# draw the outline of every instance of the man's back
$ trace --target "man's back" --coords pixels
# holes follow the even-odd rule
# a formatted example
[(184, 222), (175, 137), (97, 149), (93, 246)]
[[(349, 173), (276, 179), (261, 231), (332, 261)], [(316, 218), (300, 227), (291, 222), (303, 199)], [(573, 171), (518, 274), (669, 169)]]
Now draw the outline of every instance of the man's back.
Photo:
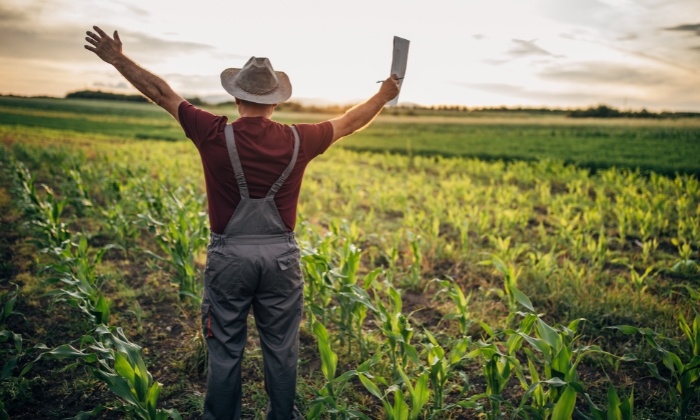
[(204, 420), (237, 420), (241, 417), (242, 401), (241, 362), (246, 341), (248, 312), (253, 307), (263, 355), (266, 391), (270, 398), (266, 414), (266, 420), (299, 420), (304, 417), (294, 405), (299, 349), (299, 327), (303, 314), (303, 277), (300, 264), (301, 250), (293, 235), (297, 203), (305, 166), (316, 156), (322, 153), (335, 141), (369, 124), (387, 102), (398, 94), (399, 80), (395, 74), (386, 79), (377, 94), (338, 118), (318, 124), (301, 124), (291, 127), (269, 120), (276, 105), (292, 97), (291, 82), (285, 72), (275, 71), (267, 58), (251, 57), (243, 68), (228, 68), (221, 73), (222, 87), (235, 98), (241, 118), (228, 125), (228, 118), (197, 109), (172, 90), (165, 81), (142, 68), (123, 54), (121, 42), (115, 30), (113, 39), (98, 27), (94, 27), (98, 34), (87, 31), (86, 48), (111, 64), (140, 91), (179, 121), (187, 135), (199, 150), (204, 169), (212, 234), (208, 248), (201, 308), (202, 332), (206, 338), (209, 360)]
[[(211, 230), (221, 235), (240, 200), (240, 193), (229, 157), (224, 134), (224, 128), (228, 122), (227, 117), (215, 115), (184, 102), (179, 107), (179, 120), (186, 134), (198, 148), (203, 163), (207, 192)], [(233, 122), (237, 148), (250, 193), (251, 198), (263, 198), (292, 159), (294, 140), (291, 127), (263, 117), (242, 117)], [(296, 218), (296, 208), (305, 167), (312, 159), (325, 151), (332, 144), (333, 128), (329, 121), (318, 124), (295, 124), (300, 136), (300, 148), (295, 167), (274, 199), (281, 217), (288, 231), (293, 231)]]

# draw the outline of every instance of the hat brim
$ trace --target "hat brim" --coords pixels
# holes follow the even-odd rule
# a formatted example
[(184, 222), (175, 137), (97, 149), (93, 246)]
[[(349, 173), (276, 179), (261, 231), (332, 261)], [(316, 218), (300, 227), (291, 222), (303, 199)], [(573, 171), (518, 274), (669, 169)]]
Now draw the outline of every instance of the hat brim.
[(262, 95), (258, 95), (250, 93), (242, 89), (236, 82), (236, 78), (241, 69), (237, 68), (230, 68), (225, 70), (221, 74), (221, 83), (223, 88), (231, 95), (239, 99), (261, 104), (274, 104), (283, 102), (289, 99), (292, 94), (292, 88), (291, 83), (288, 77), (284, 72), (274, 71), (278, 77), (279, 84), (275, 89)]

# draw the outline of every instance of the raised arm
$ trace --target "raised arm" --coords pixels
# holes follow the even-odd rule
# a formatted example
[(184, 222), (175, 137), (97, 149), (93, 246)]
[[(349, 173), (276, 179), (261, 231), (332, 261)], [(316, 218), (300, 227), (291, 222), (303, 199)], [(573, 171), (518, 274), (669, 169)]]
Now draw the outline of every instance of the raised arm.
[(383, 82), (378, 93), (365, 102), (355, 106), (346, 112), (343, 116), (336, 119), (330, 120), (334, 128), (333, 141), (334, 142), (341, 138), (351, 134), (369, 125), (372, 121), (379, 113), (387, 102), (393, 99), (399, 92), (399, 83), (396, 75), (392, 75)]
[(94, 26), (95, 33), (87, 31), (86, 41), (92, 45), (85, 45), (86, 49), (93, 52), (104, 61), (114, 66), (135, 88), (152, 101), (167, 111), (178, 121), (178, 106), (185, 100), (173, 91), (164, 80), (141, 67), (122, 53), (122, 44), (116, 30), (114, 34), (114, 39), (110, 38), (100, 27)]

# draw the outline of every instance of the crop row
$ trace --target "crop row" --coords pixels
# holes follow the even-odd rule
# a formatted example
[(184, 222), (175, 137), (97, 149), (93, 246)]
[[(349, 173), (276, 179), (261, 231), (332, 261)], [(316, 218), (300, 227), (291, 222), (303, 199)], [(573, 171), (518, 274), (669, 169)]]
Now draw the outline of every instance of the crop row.
[[(698, 387), (700, 319), (697, 315), (698, 293), (693, 289), (666, 285), (671, 278), (683, 286), (698, 277), (698, 265), (692, 257), (700, 245), (700, 194), (698, 181), (691, 177), (642, 176), (637, 172), (610, 170), (595, 175), (554, 162), (501, 164), (457, 159), (436, 159), (359, 155), (352, 166), (322, 159), (309, 175), (300, 202), (299, 237), (303, 250), (307, 327), (317, 338), (325, 384), (311, 390), (307, 417), (366, 418), (361, 405), (347, 396), (350, 388), (360, 386), (379, 401), (387, 419), (448, 418), (453, 410), (473, 410), (488, 418), (571, 418), (575, 410), (583, 418), (632, 418), (633, 391), (621, 392), (610, 386), (605, 407), (595, 405), (577, 368), (594, 354), (606, 360), (639, 363), (636, 356), (581, 342), (594, 340), (581, 334), (584, 321), (576, 314), (593, 310), (593, 299), (612, 299), (632, 314), (667, 310), (664, 294), (670, 290), (684, 298), (675, 301), (674, 317), (658, 320), (656, 326), (671, 332), (680, 324), (681, 341), (647, 328), (616, 326), (622, 333), (639, 335), (657, 357), (643, 361), (653, 376), (666, 385), (678, 418), (687, 418)], [(119, 148), (90, 159), (67, 149), (15, 147), (11, 157), (16, 195), (47, 259), (48, 282), (57, 285), (50, 295), (79, 309), (95, 323), (95, 330), (78, 340), (79, 348), (62, 346), (47, 353), (77, 359), (102, 379), (119, 377), (129, 383), (130, 395), (111, 386), (122, 402), (121, 409), (135, 418), (152, 418), (144, 392), (157, 386), (137, 359), (138, 347), (109, 325), (109, 299), (102, 294), (94, 270), (107, 248), (122, 252), (125, 260), (144, 253), (168, 272), (182, 302), (195, 308), (201, 295), (201, 272), (195, 258), (208, 241), (204, 197), (194, 176), (196, 164), (159, 155), (138, 156), (138, 148)], [(404, 313), (403, 293), (431, 292), (444, 308), (441, 324), (415, 329), (411, 313)], [(86, 235), (68, 231), (68, 221), (97, 216), (113, 245), (90, 251)], [(31, 176), (15, 158), (46, 171), (46, 162), (64, 162), (63, 167), (52, 169), (62, 181), (60, 199), (49, 189), (40, 194)], [(459, 262), (500, 283), (464, 288)], [(468, 375), (476, 368), (487, 384), (477, 393)], [(518, 402), (503, 395), (505, 388), (515, 384), (523, 389)], [(340, 353), (357, 368), (337, 374)], [(566, 311), (547, 305), (548, 300), (568, 300)], [(502, 307), (489, 317), (483, 309), (494, 300)], [(577, 395), (589, 404), (587, 409), (575, 406)], [(342, 167), (342, 176), (326, 177), (323, 172), (333, 173)], [(144, 160), (159, 161), (157, 171)], [(684, 312), (695, 316), (686, 324)], [(560, 324), (563, 312), (570, 321)], [(144, 401), (146, 411), (135, 409)]]

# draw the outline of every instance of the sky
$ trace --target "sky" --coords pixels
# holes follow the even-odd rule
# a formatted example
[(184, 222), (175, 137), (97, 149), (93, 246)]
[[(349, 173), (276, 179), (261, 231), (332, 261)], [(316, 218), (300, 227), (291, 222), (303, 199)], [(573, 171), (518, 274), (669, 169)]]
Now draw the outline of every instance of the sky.
[(380, 0), (326, 1), (139, 0), (2, 0), (0, 7), (0, 94), (61, 96), (73, 90), (99, 89), (125, 93), (135, 92), (116, 70), (83, 48), (85, 32), (95, 24), (111, 34), (117, 28), (123, 43), (124, 54), (165, 79), (184, 97), (201, 96), (213, 101), (227, 100), (218, 75), (227, 67), (242, 67), (251, 56), (268, 57), (276, 70), (287, 72), (293, 84), (293, 99), (308, 103), (351, 103), (367, 99), (379, 89), (376, 81), (389, 76), (393, 35), (411, 40), (408, 67), (399, 102), (427, 105), (584, 107), (603, 103), (625, 109), (700, 111), (700, 0), (514, 0), (390, 1)]

